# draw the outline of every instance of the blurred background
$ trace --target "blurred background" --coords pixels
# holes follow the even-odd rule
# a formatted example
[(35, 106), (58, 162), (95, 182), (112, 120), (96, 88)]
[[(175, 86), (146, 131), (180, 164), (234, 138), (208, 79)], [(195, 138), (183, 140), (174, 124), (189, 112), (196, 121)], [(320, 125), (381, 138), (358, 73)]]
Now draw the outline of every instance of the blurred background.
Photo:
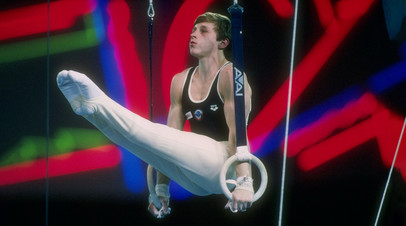
[[(276, 225), (278, 221), (288, 78), (292, 44), (294, 2), (287, 0), (237, 1), (244, 7), (243, 27), (245, 72), (253, 90), (253, 108), (250, 116), (248, 131), (252, 152), (264, 162), (269, 175), (269, 183), (265, 194), (248, 212), (233, 214), (223, 208), (227, 199), (221, 195), (198, 197), (190, 194), (175, 183), (171, 184), (171, 200), (172, 214), (163, 220), (154, 219), (147, 211), (148, 195), (145, 176), (146, 165), (124, 149), (115, 145), (83, 118), (75, 115), (57, 87), (55, 80), (57, 73), (64, 69), (76, 70), (86, 74), (115, 100), (135, 112), (158, 123), (165, 123), (169, 104), (169, 87), (173, 75), (197, 63), (188, 53), (188, 42), (195, 18), (207, 10), (228, 15), (227, 9), (234, 1), (206, 0), (156, 0), (152, 40), (152, 98), (150, 94), (150, 59), (147, 10), (150, 3), (146, 0), (70, 0), (50, 1), (49, 14), (50, 37), (48, 42), (47, 2), (43, 0), (14, 0), (0, 3), (0, 97), (1, 140), (0, 149), (0, 225), (45, 225), (47, 204), (49, 225), (152, 225), (156, 224), (197, 225), (219, 224), (228, 225)], [(292, 100), (283, 219), (284, 225), (373, 225), (405, 118), (406, 86), (405, 1), (342, 0), (328, 1), (299, 1), (297, 33), (295, 47)], [(406, 225), (406, 145), (402, 142), (378, 225)], [(151, 99), (153, 103), (153, 112), (149, 111)], [(47, 143), (47, 123), (49, 123), (49, 135)], [(49, 149), (48, 170), (46, 155)], [(48, 203), (46, 197), (48, 176)], [(47, 87), (50, 94), (47, 103)], [(259, 184), (258, 176), (254, 183)]]

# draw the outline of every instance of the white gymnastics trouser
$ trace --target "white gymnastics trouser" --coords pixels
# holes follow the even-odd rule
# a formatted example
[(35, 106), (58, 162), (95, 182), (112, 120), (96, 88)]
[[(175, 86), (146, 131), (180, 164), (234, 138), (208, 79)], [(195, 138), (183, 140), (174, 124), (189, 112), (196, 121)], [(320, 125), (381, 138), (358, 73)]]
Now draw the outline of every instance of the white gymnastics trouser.
[[(173, 180), (193, 194), (202, 196), (213, 194), (221, 194), (222, 190), (219, 181), (219, 176), (222, 166), (229, 156), (227, 149), (227, 142), (218, 142), (208, 137), (190, 132), (185, 132), (160, 124), (151, 122), (145, 119), (123, 107), (111, 99), (101, 91), (99, 93), (99, 88), (83, 74), (72, 71), (62, 71), (57, 78), (59, 87), (66, 97), (77, 114), (82, 114), (75, 110), (79, 105), (91, 110), (91, 114), (83, 114), (83, 116), (108, 137), (113, 142), (123, 147)], [(88, 100), (86, 92), (93, 93)], [(230, 171), (228, 176), (232, 176), (235, 172)]]

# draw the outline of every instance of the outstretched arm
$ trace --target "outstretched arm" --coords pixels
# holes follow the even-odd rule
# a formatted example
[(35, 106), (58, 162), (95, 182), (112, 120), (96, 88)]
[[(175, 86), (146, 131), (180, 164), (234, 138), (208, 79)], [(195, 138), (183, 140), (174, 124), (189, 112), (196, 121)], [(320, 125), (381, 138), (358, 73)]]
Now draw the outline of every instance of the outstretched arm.
[[(154, 216), (158, 218), (162, 218), (166, 215), (170, 213), (169, 204), (169, 200), (170, 196), (169, 191), (169, 187), (170, 179), (163, 174), (161, 172), (157, 171), (157, 180), (155, 188), (154, 187), (156, 195), (154, 194), (155, 195), (150, 194), (148, 210)], [(149, 176), (146, 180), (150, 180)]]
[[(177, 129), (182, 130), (185, 122), (185, 120), (182, 114), (181, 95), (183, 85), (184, 73), (179, 74), (175, 75), (172, 81), (171, 88), (170, 92), (171, 104), (169, 111), (167, 123), (168, 126)], [(162, 190), (169, 189), (170, 178), (169, 178), (161, 172), (157, 171), (157, 190), (164, 189)], [(168, 195), (163, 195), (158, 190), (157, 194), (160, 201), (162, 205), (162, 210), (163, 214), (167, 214), (169, 206), (169, 191), (165, 191), (162, 193)], [(160, 213), (156, 206), (151, 201), (148, 208), (148, 209), (152, 215), (158, 217)]]

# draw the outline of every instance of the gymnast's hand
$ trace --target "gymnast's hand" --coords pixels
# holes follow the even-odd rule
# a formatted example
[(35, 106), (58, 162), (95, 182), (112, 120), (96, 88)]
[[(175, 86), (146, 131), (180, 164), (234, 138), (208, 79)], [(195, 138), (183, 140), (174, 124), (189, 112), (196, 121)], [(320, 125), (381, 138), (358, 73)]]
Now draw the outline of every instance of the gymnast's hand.
[(254, 196), (253, 186), (252, 185), (253, 181), (252, 178), (248, 177), (238, 177), (236, 181), (237, 184), (236, 187), (232, 193), (232, 200), (229, 200), (225, 207), (226, 208), (230, 208), (231, 211), (235, 213), (239, 211), (241, 212), (245, 212), (248, 207), (249, 209), (252, 205), (253, 200)]
[(229, 200), (225, 207), (226, 208), (230, 208), (231, 211), (235, 213), (239, 211), (240, 212), (244, 212), (249, 208), (252, 206), (253, 197), (253, 193), (249, 191), (243, 190), (234, 190), (232, 193), (233, 196), (233, 200)]
[[(159, 219), (162, 218), (163, 218), (167, 215), (170, 214), (169, 202), (169, 198), (162, 196), (156, 196), (154, 202), (150, 196), (150, 202), (148, 207), (148, 211), (155, 217)], [(156, 204), (158, 204), (155, 202), (159, 202), (160, 205), (157, 206)]]
[(170, 214), (171, 209), (169, 207), (170, 194), (169, 191), (169, 185), (167, 184), (156, 184), (155, 187), (155, 194), (150, 194), (149, 199), (149, 203), (148, 210), (151, 214), (157, 218), (163, 218), (167, 215)]

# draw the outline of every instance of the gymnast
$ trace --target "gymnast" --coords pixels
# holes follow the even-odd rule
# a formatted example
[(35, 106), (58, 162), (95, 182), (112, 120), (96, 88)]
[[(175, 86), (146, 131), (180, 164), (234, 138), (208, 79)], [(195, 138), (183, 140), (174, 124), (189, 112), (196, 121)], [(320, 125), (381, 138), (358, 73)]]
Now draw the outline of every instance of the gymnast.
[[(190, 192), (196, 195), (203, 196), (223, 193), (219, 180), (219, 175), (225, 161), (231, 156), (236, 154), (239, 161), (228, 171), (227, 176), (236, 177), (236, 185), (232, 193), (232, 199), (226, 204), (226, 208), (230, 208), (233, 212), (243, 212), (252, 205), (254, 193), (251, 172), (249, 145), (236, 149), (236, 137), (233, 86), (233, 65), (226, 58), (224, 52), (230, 46), (231, 34), (230, 20), (225, 16), (215, 13), (207, 12), (196, 18), (190, 37), (189, 48), (190, 54), (198, 59), (198, 65), (184, 70), (173, 77), (170, 92), (171, 103), (168, 116), (167, 125), (158, 124), (145, 119), (123, 107), (111, 99), (95, 84), (84, 74), (70, 70), (63, 70), (57, 76), (57, 82), (58, 86), (70, 104), (75, 113), (84, 117), (107, 136), (110, 140), (126, 149), (153, 167), (157, 170), (156, 197), (150, 198), (148, 209), (150, 213), (159, 218), (169, 214), (169, 181), (173, 180)], [(244, 74), (245, 117), (248, 118), (251, 106), (251, 89)], [(191, 124), (191, 132), (182, 131), (186, 119)], [(153, 199), (159, 200), (161, 207), (157, 206)]]

